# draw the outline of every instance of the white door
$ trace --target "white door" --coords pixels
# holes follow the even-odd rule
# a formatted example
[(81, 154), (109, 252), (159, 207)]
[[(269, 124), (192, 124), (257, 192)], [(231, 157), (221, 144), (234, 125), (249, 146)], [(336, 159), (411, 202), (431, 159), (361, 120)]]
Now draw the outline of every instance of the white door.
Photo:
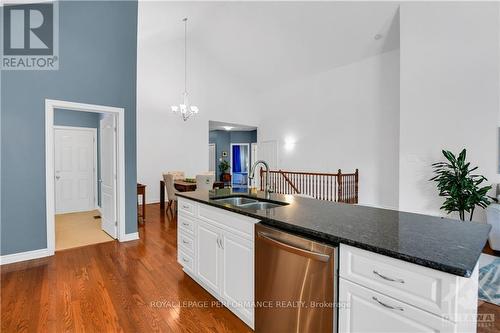
[(215, 175), (216, 167), (216, 148), (215, 144), (209, 144), (208, 149), (209, 147), (209, 171), (213, 171)]
[(116, 186), (117, 182), (116, 175), (116, 132), (115, 117), (111, 115), (105, 115), (100, 121), (100, 149), (101, 179), (99, 180), (101, 197), (101, 224), (102, 230), (109, 234), (112, 238), (117, 238), (117, 227)]
[(237, 236), (228, 232), (224, 232), (222, 242), (222, 274), (221, 293), (224, 299), (235, 305), (234, 310), (249, 320), (253, 324), (253, 308), (252, 304), (254, 299), (254, 280), (253, 249), (252, 242)]
[(55, 173), (56, 193), (55, 197), (56, 209), (56, 214), (92, 210), (96, 208), (95, 196), (96, 190), (95, 165), (96, 157), (95, 141), (96, 137), (96, 130), (91, 128), (70, 128), (56, 127), (54, 139), (55, 159)]
[(196, 249), (197, 253), (196, 268), (196, 273), (200, 280), (216, 293), (219, 293), (220, 289), (220, 259), (221, 243), (220, 230), (217, 228), (205, 222), (198, 221), (197, 231)]
[(268, 163), (271, 170), (277, 170), (278, 166), (278, 150), (277, 143), (274, 139), (270, 141), (266, 141), (260, 142), (258, 144), (258, 153), (259, 159), (261, 159), (267, 162)]
[[(250, 168), (252, 168), (255, 162), (259, 159), (258, 156), (258, 144), (256, 143), (251, 143), (251, 151), (250, 164)], [(256, 170), (256, 176), (251, 182), (250, 186), (253, 187), (260, 188), (260, 174), (259, 170), (260, 169)]]
[(371, 333), (397, 333), (404, 332), (409, 333), (416, 332), (456, 332), (455, 324), (432, 314), (386, 296), (341, 278), (339, 289), (339, 332), (352, 333), (356, 332)]

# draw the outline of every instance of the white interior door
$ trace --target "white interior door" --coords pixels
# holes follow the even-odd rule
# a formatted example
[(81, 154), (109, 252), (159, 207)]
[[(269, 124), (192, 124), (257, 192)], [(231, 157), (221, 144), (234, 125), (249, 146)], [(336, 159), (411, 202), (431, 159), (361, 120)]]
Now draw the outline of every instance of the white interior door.
[(216, 165), (216, 148), (215, 144), (209, 144), (208, 149), (209, 147), (209, 171), (213, 171), (215, 175)]
[(96, 180), (95, 176), (96, 168), (96, 149), (95, 145), (96, 135), (96, 130), (91, 128), (81, 128), (57, 127), (54, 134), (55, 164), (55, 178), (56, 190), (55, 201), (57, 214), (64, 213), (93, 210), (96, 206), (95, 193), (96, 195)]
[[(251, 143), (251, 151), (250, 164), (250, 168), (252, 168), (255, 162), (259, 159), (258, 156), (258, 144), (256, 143)], [(252, 180), (250, 186), (253, 187), (260, 188), (260, 178), (259, 174), (261, 173), (257, 173), (258, 170), (256, 170), (256, 177)]]
[(112, 238), (117, 238), (117, 219), (116, 190), (117, 186), (116, 157), (116, 130), (115, 117), (111, 115), (105, 115), (100, 121), (100, 147), (101, 179), (99, 180), (100, 184), (101, 198), (101, 223), (102, 230), (109, 234)]

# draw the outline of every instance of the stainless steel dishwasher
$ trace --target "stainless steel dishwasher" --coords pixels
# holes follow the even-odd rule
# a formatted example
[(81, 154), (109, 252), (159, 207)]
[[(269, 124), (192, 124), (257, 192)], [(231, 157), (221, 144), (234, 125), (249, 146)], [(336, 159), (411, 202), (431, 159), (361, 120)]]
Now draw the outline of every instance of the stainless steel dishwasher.
[(337, 248), (333, 247), (290, 234), (257, 223), (255, 230), (255, 327), (256, 333), (299, 332), (335, 332), (337, 325), (337, 313), (336, 309), (337, 295)]

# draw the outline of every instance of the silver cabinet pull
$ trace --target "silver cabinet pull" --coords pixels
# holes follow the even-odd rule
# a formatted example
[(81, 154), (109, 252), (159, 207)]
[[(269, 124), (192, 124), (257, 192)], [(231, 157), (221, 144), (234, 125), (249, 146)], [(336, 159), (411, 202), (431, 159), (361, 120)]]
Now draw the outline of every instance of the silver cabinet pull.
[(389, 309), (394, 310), (403, 311), (405, 310), (401, 307), (397, 306), (391, 306), (382, 302), (375, 297), (373, 295), (372, 299), (381, 305)]
[(185, 226), (189, 226), (189, 223), (183, 222), (182, 224)]
[(374, 270), (373, 269), (373, 274), (374, 274), (385, 280), (392, 282), (403, 283), (401, 284), (405, 283), (403, 279), (396, 279), (390, 278), (381, 274)]
[(189, 242), (185, 240), (183, 240), (184, 245), (185, 244), (189, 244)]
[(184, 257), (183, 256), (182, 260), (187, 263), (188, 262), (190, 261)]
[(182, 208), (187, 209), (189, 208), (189, 206), (183, 205)]

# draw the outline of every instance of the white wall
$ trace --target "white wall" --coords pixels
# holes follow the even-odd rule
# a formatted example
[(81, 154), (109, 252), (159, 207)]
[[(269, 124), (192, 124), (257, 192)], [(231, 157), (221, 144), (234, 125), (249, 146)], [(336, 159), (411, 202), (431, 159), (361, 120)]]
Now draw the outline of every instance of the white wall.
[(262, 112), (259, 124), (259, 141), (278, 140), (278, 167), (284, 170), (335, 172), (340, 168), (345, 172), (352, 172), (358, 167), (360, 171), (360, 203), (393, 208), (398, 207), (398, 191), (399, 81), (399, 49), (318, 74), (290, 82), (259, 96)]
[[(497, 141), (497, 129), (499, 114), (499, 30), (500, 32), (498, 3), (453, 2), (449, 3), (402, 3), (400, 9), (401, 71), (400, 160), (399, 204), (401, 210), (439, 215), (443, 215), (439, 208), (443, 200), (437, 196), (435, 184), (427, 180), (432, 176), (430, 164), (442, 159), (441, 149), (445, 148), (457, 152), (466, 147), (470, 161), (480, 167), (479, 172), (483, 174), (492, 182), (499, 182), (496, 172)], [(476, 216), (476, 220), (485, 220), (480, 211)]]
[(253, 100), (244, 84), (227, 74), (216, 61), (203, 52), (196, 40), (192, 40), (189, 47), (189, 75), (191, 79), (188, 88), (192, 102), (200, 108), (200, 112), (196, 119), (183, 122), (181, 118), (170, 111), (170, 104), (181, 102), (181, 94), (184, 86), (183, 39), (164, 42), (161, 34), (145, 35), (141, 33), (141, 21), (151, 19), (141, 15), (141, 7), (152, 3), (139, 2), (139, 7), (137, 109), (137, 145), (138, 181), (147, 185), (147, 202), (159, 202), (159, 183), (163, 171), (174, 170), (183, 170), (189, 177), (208, 170), (208, 120), (216, 120), (255, 126), (255, 109)]

